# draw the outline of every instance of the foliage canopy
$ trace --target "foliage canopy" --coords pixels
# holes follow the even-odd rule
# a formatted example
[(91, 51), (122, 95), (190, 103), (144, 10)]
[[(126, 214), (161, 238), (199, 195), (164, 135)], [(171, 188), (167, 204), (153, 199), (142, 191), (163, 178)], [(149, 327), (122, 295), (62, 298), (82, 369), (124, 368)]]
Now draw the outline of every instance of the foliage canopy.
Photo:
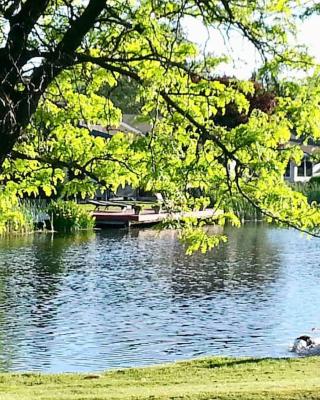
[[(316, 65), (303, 48), (291, 46), (297, 17), (311, 13), (312, 7), (304, 9), (304, 2), (284, 0), (186, 0), (182, 1), (170, 0), (0, 0), (0, 143), (1, 181), (6, 190), (17, 195), (37, 195), (41, 190), (48, 196), (55, 193), (57, 185), (63, 183), (65, 195), (92, 195), (98, 186), (114, 189), (124, 184), (164, 193), (167, 200), (182, 208), (198, 207), (208, 203), (208, 194), (214, 192), (215, 207), (226, 211), (224, 218), (219, 217), (219, 224), (226, 218), (238, 223), (229, 206), (232, 196), (242, 196), (259, 209), (271, 220), (319, 235), (320, 215), (316, 205), (309, 205), (303, 195), (294, 191), (284, 183), (283, 176), (287, 163), (293, 158), (298, 164), (303, 154), (299, 148), (288, 144), (292, 132), (306, 140), (319, 138), (320, 114), (319, 110), (320, 90), (318, 70), (301, 82), (280, 80), (290, 70), (307, 70)], [(215, 70), (225, 59), (214, 54), (204, 54), (189, 40), (183, 28), (186, 16), (201, 19), (206, 26), (215, 28), (227, 38), (231, 29), (236, 30), (255, 46), (261, 55), (262, 65), (257, 77), (269, 91), (253, 82), (219, 78)], [(97, 124), (112, 128), (122, 120), (118, 101), (112, 101), (111, 90), (123, 81), (133, 85), (140, 116), (151, 125), (150, 133), (145, 136), (118, 133), (108, 140), (90, 135), (90, 126)], [(260, 105), (256, 90), (263, 90), (263, 95), (274, 101), (271, 108)], [(241, 117), (230, 125), (230, 112)], [(212, 243), (203, 237), (203, 249), (210, 247)]]

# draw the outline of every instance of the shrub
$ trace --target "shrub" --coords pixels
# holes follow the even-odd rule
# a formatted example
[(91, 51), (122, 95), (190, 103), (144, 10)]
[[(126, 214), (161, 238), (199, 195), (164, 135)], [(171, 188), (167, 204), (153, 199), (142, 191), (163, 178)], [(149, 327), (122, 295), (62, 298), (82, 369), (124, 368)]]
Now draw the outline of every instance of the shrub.
[(26, 209), (20, 205), (19, 201), (15, 193), (11, 193), (0, 188), (0, 235), (8, 234), (13, 233), (25, 233), (33, 231), (33, 223), (32, 219), (30, 215)]
[(312, 177), (311, 177), (308, 183), (309, 184), (316, 184), (320, 185), (320, 176), (314, 176)]
[(231, 197), (230, 198), (226, 207), (225, 211), (229, 212), (233, 212), (241, 221), (254, 221), (261, 220), (263, 217), (260, 211), (254, 207), (250, 202), (240, 195), (239, 196), (235, 196)]
[(311, 178), (309, 182), (305, 183), (298, 183), (290, 184), (290, 187), (294, 190), (299, 192), (303, 194), (307, 197), (308, 203), (316, 202), (316, 203), (320, 204), (320, 183), (318, 179), (315, 178), (319, 178), (317, 177), (313, 177), (316, 179)]
[(93, 229), (94, 225), (94, 220), (92, 216), (81, 206), (73, 201), (68, 201), (59, 200), (55, 201), (52, 201), (48, 207), (48, 212), (52, 219), (53, 224), (53, 228), (58, 231), (67, 232), (80, 230), (87, 229)]

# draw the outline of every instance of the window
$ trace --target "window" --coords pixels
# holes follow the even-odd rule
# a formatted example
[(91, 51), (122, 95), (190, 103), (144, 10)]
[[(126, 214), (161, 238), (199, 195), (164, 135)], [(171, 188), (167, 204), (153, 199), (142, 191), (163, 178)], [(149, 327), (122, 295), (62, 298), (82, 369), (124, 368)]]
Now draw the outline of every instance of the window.
[(312, 175), (313, 166), (312, 162), (311, 162), (308, 160), (307, 159), (305, 163), (306, 169), (306, 175), (307, 177), (311, 177)]
[(307, 156), (305, 156), (302, 162), (298, 167), (298, 173), (297, 171), (298, 177), (311, 177), (312, 175), (313, 165), (311, 161), (309, 160)]
[(291, 176), (291, 165), (290, 161), (287, 165), (285, 172), (285, 176), (286, 178), (290, 178)]

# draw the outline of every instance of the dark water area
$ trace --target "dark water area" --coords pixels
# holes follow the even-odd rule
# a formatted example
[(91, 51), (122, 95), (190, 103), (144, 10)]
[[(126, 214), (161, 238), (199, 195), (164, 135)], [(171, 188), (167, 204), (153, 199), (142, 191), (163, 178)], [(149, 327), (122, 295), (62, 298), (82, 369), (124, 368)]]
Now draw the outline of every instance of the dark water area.
[(153, 364), (208, 355), (251, 356), (291, 356), (287, 349), (295, 337), (320, 325), (320, 268), (319, 264), (320, 240), (308, 239), (297, 232), (253, 223), (240, 229), (228, 228), (229, 242), (208, 253), (186, 256), (173, 231), (157, 232), (150, 230), (111, 230), (75, 236), (60, 236), (42, 235), (0, 240), (0, 371), (35, 370), (49, 372), (80, 371), (97, 371), (114, 368)]

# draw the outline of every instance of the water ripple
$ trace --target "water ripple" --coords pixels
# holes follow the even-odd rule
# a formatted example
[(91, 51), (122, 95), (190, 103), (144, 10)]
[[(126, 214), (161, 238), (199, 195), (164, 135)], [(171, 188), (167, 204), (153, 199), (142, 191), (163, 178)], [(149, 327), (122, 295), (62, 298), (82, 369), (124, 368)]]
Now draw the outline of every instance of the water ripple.
[(172, 231), (159, 234), (151, 230), (107, 231), (95, 234), (64, 237), (41, 236), (0, 240), (0, 371), (31, 370), (54, 372), (71, 371), (96, 371), (113, 368), (153, 364), (206, 355), (288, 356), (287, 347), (294, 337), (319, 324), (320, 299), (318, 295), (320, 272), (317, 262), (320, 246), (318, 240), (309, 240), (292, 231), (257, 225), (247, 225), (239, 230), (228, 228), (229, 242), (205, 255), (186, 256)]

